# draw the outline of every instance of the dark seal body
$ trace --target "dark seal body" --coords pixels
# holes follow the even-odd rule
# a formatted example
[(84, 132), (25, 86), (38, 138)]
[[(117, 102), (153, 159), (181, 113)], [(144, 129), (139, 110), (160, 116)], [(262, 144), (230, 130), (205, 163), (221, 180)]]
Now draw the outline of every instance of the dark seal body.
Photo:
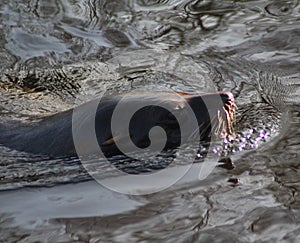
[[(122, 154), (115, 142), (117, 139), (119, 143), (127, 144), (129, 138), (137, 148), (147, 148), (151, 142), (149, 138), (149, 132), (153, 127), (158, 126), (165, 130), (167, 137), (166, 143), (164, 149), (175, 148), (183, 142), (193, 139), (193, 134), (183, 134), (177, 121), (174, 114), (183, 113), (187, 104), (192, 108), (198, 123), (198, 128), (193, 132), (199, 132), (200, 141), (208, 141), (215, 135), (225, 134), (232, 134), (232, 124), (234, 112), (234, 100), (231, 92), (223, 92), (200, 95), (191, 95), (183, 93), (174, 96), (171, 92), (146, 92), (133, 95), (123, 95), (111, 96), (102, 98), (98, 105), (94, 116), (90, 114), (87, 108), (90, 104), (89, 102), (78, 107), (75, 109), (81, 109), (86, 111), (80, 120), (78, 125), (84, 129), (85, 124), (92, 119), (95, 126), (95, 132), (99, 146), (106, 157)], [(62, 156), (76, 156), (76, 151), (73, 140), (72, 127), (73, 109), (42, 118), (29, 124), (0, 125), (0, 144), (13, 149), (30, 153), (46, 155), (53, 157)], [(122, 135), (123, 127), (117, 136), (113, 137), (111, 129), (111, 121), (113, 113), (120, 100), (129, 106), (135, 103), (144, 104), (143, 108), (139, 109), (131, 118), (129, 126), (129, 130), (130, 138)], [(158, 104), (163, 103), (168, 105), (171, 109), (167, 110), (157, 105), (147, 105), (150, 101), (154, 101)], [(187, 123), (190, 117), (185, 117)]]

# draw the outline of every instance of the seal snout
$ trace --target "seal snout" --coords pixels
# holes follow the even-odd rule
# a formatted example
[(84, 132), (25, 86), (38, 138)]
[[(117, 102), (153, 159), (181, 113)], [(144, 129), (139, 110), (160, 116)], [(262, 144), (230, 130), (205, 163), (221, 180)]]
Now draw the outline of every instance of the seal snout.
[(226, 105), (233, 108), (236, 107), (234, 97), (232, 93), (230, 92), (220, 92), (219, 94), (224, 104), (225, 105)]
[(230, 92), (224, 92), (220, 93), (220, 96), (224, 104), (225, 111), (229, 113), (230, 117), (234, 115), (235, 114), (235, 110), (237, 107), (235, 103), (235, 100), (233, 94)]
[(226, 127), (227, 132), (226, 133), (227, 135), (225, 136), (231, 135), (234, 133), (233, 129), (233, 125), (235, 121), (235, 111), (237, 107), (235, 103), (234, 97), (232, 93), (230, 92), (220, 92), (219, 94), (222, 100), (223, 104), (224, 104), (223, 109), (225, 113)]

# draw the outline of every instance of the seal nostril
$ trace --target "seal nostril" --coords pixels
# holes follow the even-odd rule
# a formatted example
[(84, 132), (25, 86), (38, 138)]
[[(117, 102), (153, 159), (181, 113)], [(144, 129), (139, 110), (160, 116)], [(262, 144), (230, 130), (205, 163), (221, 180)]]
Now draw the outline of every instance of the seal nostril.
[(232, 93), (230, 92), (222, 92), (221, 91), (220, 96), (224, 104), (232, 104), (230, 103), (234, 102), (234, 98)]

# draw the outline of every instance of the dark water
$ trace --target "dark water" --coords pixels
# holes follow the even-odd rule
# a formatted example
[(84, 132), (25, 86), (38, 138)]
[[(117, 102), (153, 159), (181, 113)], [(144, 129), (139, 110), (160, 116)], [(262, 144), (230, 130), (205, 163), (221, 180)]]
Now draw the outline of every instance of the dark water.
[[(110, 94), (128, 92), (138, 88), (195, 92), (230, 91), (234, 94), (238, 108), (236, 127), (236, 136), (233, 141), (225, 141), (220, 150), (228, 166), (218, 167), (204, 180), (198, 181), (192, 171), (180, 182), (165, 191), (145, 196), (128, 196), (112, 192), (95, 183), (77, 160), (72, 158), (51, 160), (14, 151), (0, 146), (0, 242), (113, 242), (134, 241), (261, 242), (300, 242), (300, 175), (299, 171), (300, 129), (300, 74), (300, 4), (296, 1), (184, 1), (172, 0), (102, 1), (40, 0), (6, 1), (0, 2), (0, 70), (0, 101), (1, 123), (32, 122), (40, 116), (62, 111), (89, 100), (95, 95), (105, 91)], [(109, 179), (115, 175), (104, 165), (100, 168)], [(197, 170), (198, 163), (192, 168)]]

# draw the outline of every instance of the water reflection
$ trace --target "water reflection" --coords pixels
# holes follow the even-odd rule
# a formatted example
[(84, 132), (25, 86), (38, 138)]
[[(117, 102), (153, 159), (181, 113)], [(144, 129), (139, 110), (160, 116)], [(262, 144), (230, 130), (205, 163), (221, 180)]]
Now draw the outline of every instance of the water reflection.
[(266, 6), (265, 7), (266, 12), (271, 15), (278, 17), (283, 16), (287, 16), (292, 17), (290, 16), (294, 14), (293, 8), (297, 6), (297, 1), (286, 1), (278, 2), (274, 1)]

